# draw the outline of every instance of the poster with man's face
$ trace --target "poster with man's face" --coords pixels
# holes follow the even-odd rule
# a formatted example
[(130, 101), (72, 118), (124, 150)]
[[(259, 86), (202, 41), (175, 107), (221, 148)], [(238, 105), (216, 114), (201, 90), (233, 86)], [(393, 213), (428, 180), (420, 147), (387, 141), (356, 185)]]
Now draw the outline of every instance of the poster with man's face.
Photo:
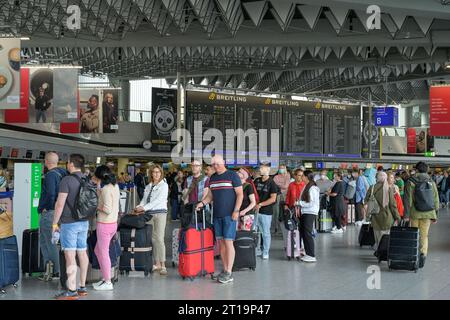
[(42, 68), (36, 69), (30, 69), (29, 96), (29, 123), (53, 123), (53, 106), (54, 84), (54, 78), (53, 70), (48, 68)]
[(79, 99), (80, 113), (80, 133), (102, 133), (102, 111), (100, 105), (100, 98), (98, 89), (80, 89), (79, 92), (80, 101)]
[(118, 104), (119, 102), (119, 89), (102, 89), (102, 102), (103, 124), (103, 133), (116, 133), (118, 130), (119, 108)]
[(20, 39), (4, 38), (0, 38), (0, 109), (20, 109)]

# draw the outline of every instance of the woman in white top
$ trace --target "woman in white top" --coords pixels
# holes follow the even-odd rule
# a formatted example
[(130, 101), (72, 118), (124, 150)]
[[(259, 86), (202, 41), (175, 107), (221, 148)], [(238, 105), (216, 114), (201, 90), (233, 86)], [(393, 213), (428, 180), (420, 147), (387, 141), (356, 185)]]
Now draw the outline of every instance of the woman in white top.
[(94, 285), (94, 289), (103, 291), (108, 290), (113, 290), (113, 285), (111, 281), (111, 262), (109, 252), (110, 243), (112, 239), (116, 234), (119, 208), (120, 195), (120, 191), (116, 181), (116, 177), (112, 173), (110, 169), (107, 166), (103, 165), (96, 168), (93, 180), (101, 187), (98, 192), (99, 196), (97, 212), (97, 222), (96, 226), (97, 242), (96, 246), (94, 250), (98, 260), (103, 279), (103, 280), (95, 284)]
[(305, 182), (305, 186), (300, 196), (300, 199), (297, 204), (301, 207), (300, 225), (299, 229), (301, 238), (304, 244), (306, 255), (300, 259), (305, 262), (316, 262), (313, 232), (314, 223), (319, 212), (320, 204), (320, 191), (315, 182), (314, 181), (314, 173), (309, 170), (305, 170), (303, 177), (303, 181)]
[(153, 215), (153, 217), (150, 222), (153, 226), (152, 239), (154, 264), (151, 272), (158, 272), (162, 275), (167, 275), (167, 270), (165, 266), (166, 251), (164, 241), (166, 223), (168, 208), (168, 185), (164, 178), (164, 173), (162, 167), (158, 165), (154, 165), (150, 168), (149, 183), (145, 189), (143, 197), (139, 205), (135, 210), (137, 212), (146, 212)]

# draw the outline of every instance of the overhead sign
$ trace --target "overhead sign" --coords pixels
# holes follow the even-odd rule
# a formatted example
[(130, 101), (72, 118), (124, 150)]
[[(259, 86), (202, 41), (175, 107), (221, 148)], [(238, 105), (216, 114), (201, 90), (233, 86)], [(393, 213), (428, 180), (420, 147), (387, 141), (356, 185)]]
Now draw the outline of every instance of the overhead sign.
[(389, 106), (387, 107), (375, 107), (374, 110), (374, 125), (378, 127), (387, 127), (391, 126), (396, 127), (398, 126), (398, 109), (395, 107)]
[(450, 86), (430, 86), (430, 136), (450, 136)]

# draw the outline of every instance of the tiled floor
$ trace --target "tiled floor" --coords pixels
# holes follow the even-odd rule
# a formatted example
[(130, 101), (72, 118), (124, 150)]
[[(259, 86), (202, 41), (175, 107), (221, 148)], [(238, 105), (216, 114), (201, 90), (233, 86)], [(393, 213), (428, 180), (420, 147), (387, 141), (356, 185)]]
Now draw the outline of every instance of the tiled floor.
[[(258, 259), (256, 272), (243, 271), (234, 273), (234, 283), (222, 285), (207, 278), (193, 281), (184, 281), (180, 278), (176, 269), (169, 268), (169, 275), (165, 277), (156, 274), (146, 278), (140, 273), (132, 273), (128, 276), (121, 276), (113, 292), (100, 292), (90, 291), (89, 296), (82, 299), (182, 299), (223, 299), (227, 300), (252, 299), (421, 299), (450, 299), (450, 211), (441, 210), (441, 218), (438, 224), (431, 227), (430, 251), (425, 268), (416, 273), (399, 271), (388, 271), (385, 262), (381, 264), (381, 289), (368, 290), (367, 281), (370, 275), (367, 271), (368, 266), (377, 265), (372, 249), (366, 248), (360, 249), (357, 243), (357, 228), (351, 225), (344, 235), (319, 234), (316, 241), (318, 264), (308, 264), (287, 260), (284, 255), (282, 239), (274, 238), (269, 262)], [(16, 289), (9, 287), (6, 295), (0, 297), (0, 299), (50, 299), (58, 290), (58, 282), (43, 283), (35, 279), (24, 278)], [(172, 226), (169, 225), (166, 236), (169, 245)]]

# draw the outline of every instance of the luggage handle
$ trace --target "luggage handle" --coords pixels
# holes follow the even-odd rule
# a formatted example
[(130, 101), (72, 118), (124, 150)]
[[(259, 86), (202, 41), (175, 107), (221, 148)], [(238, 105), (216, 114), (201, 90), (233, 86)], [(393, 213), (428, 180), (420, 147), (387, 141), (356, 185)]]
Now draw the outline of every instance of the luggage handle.
[[(198, 226), (198, 216), (197, 218), (198, 213), (195, 206), (193, 206), (193, 210), (195, 218), (195, 222), (196, 230), (198, 231), (200, 230)], [(203, 212), (202, 213), (203, 223), (203, 230), (206, 230), (205, 214), (205, 210), (202, 208), (201, 207), (199, 211)]]

